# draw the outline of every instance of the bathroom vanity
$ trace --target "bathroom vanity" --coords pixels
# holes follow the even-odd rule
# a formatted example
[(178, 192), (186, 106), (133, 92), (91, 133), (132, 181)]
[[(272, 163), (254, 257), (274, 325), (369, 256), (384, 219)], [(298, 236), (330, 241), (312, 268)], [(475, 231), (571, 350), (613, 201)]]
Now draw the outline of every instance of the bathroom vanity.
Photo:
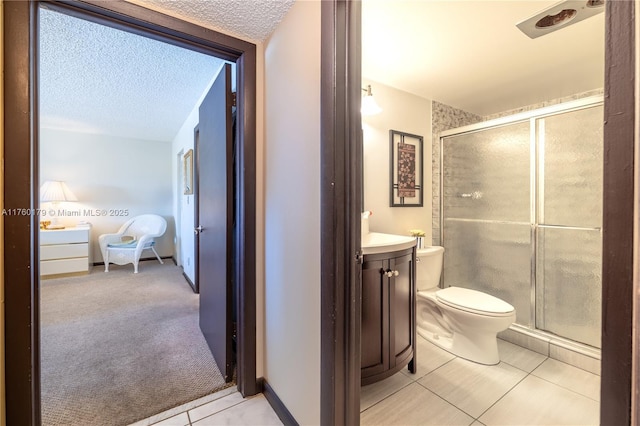
[(362, 247), (364, 256), (362, 268), (361, 342), (361, 385), (367, 385), (389, 377), (408, 365), (409, 371), (416, 373), (416, 318), (415, 314), (416, 298), (415, 275), (415, 238), (385, 234), (369, 233), (362, 237)]

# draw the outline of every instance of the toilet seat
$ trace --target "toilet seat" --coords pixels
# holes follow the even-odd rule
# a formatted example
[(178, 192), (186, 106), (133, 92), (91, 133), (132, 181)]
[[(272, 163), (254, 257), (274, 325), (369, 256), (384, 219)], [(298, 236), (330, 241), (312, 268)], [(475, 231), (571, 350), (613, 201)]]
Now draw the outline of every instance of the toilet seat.
[(506, 317), (512, 315), (515, 309), (512, 305), (498, 298), (479, 291), (457, 287), (448, 287), (448, 288), (436, 291), (435, 295), (437, 301), (453, 308), (481, 315), (499, 317)]

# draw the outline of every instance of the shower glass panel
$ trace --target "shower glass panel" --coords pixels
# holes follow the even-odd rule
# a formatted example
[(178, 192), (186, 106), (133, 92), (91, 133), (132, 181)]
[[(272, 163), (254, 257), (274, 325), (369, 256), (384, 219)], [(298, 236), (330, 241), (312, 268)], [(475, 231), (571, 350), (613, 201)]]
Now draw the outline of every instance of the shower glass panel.
[(543, 118), (537, 120), (539, 166), (538, 177), (538, 222), (542, 224), (592, 228), (600, 228), (602, 219), (603, 133), (603, 107), (599, 106)]
[(531, 292), (530, 288), (531, 272), (531, 229), (529, 224), (499, 223), (484, 221), (450, 219), (444, 222), (447, 239), (444, 259), (445, 279), (446, 285), (474, 289), (493, 295), (511, 303), (516, 308), (517, 322), (523, 325), (531, 326), (530, 319)]
[(538, 250), (537, 261), (536, 292), (536, 327), (570, 339), (600, 348), (601, 312), (601, 230), (590, 230), (539, 226), (538, 231), (537, 246)]
[(536, 270), (536, 327), (579, 342), (600, 348), (601, 297), (601, 252), (603, 133), (603, 108), (599, 106), (537, 119), (538, 165), (538, 199), (537, 218), (538, 224)]
[(516, 307), (516, 323), (533, 331), (551, 333), (564, 339), (596, 347), (600, 347), (601, 287), (603, 120), (602, 98), (595, 97), (445, 132), (441, 139), (441, 242), (445, 249), (443, 279), (444, 285), (476, 289), (503, 299)]
[(524, 122), (460, 135), (448, 138), (444, 145), (445, 153), (443, 160), (444, 183), (443, 192), (447, 218), (517, 222), (530, 222), (530, 129), (529, 121)]
[(443, 232), (445, 236), (444, 277), (446, 285), (480, 290), (504, 299), (516, 307), (518, 322), (531, 327), (531, 293), (530, 286), (531, 275), (530, 176), (530, 121), (524, 122), (448, 137), (443, 145), (443, 186), (445, 219), (443, 223)]

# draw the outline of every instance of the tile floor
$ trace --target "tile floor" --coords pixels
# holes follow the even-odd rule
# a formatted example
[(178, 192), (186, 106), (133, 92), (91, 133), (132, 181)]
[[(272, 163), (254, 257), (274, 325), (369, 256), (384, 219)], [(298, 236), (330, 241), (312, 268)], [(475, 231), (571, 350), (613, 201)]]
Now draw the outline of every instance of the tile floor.
[(261, 425), (266, 426), (282, 424), (270, 405), (262, 394), (247, 398), (243, 398), (233, 387), (199, 399), (135, 423), (129, 426), (199, 426), (222, 425)]
[(599, 395), (600, 377), (596, 375), (502, 340), (498, 340), (501, 362), (494, 366), (480, 365), (457, 357), (437, 347), (418, 336), (418, 372), (414, 375), (405, 370), (385, 380), (362, 388), (361, 397), (361, 424), (366, 425), (503, 425), (582, 425), (599, 424)]
[[(366, 425), (563, 425), (597, 425), (599, 420), (599, 395), (600, 377), (596, 375), (502, 340), (498, 340), (501, 362), (494, 366), (485, 366), (461, 359), (435, 346), (418, 336), (418, 371), (415, 375), (404, 370), (385, 380), (362, 388), (361, 397), (361, 424)], [(225, 424), (240, 425), (278, 425), (282, 424), (262, 394), (244, 399), (233, 387), (133, 424), (132, 426), (200, 426)]]

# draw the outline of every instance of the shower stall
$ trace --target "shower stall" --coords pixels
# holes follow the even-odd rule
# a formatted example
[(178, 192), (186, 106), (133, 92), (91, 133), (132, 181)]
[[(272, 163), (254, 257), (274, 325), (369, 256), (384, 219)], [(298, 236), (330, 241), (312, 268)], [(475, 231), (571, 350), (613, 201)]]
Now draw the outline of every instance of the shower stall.
[(603, 123), (602, 96), (570, 102), (443, 132), (440, 137), (441, 169), (441, 243), (445, 248), (443, 286), (457, 286), (479, 290), (503, 299), (515, 307), (517, 312), (516, 324), (536, 334), (558, 338), (600, 349), (601, 297)]

